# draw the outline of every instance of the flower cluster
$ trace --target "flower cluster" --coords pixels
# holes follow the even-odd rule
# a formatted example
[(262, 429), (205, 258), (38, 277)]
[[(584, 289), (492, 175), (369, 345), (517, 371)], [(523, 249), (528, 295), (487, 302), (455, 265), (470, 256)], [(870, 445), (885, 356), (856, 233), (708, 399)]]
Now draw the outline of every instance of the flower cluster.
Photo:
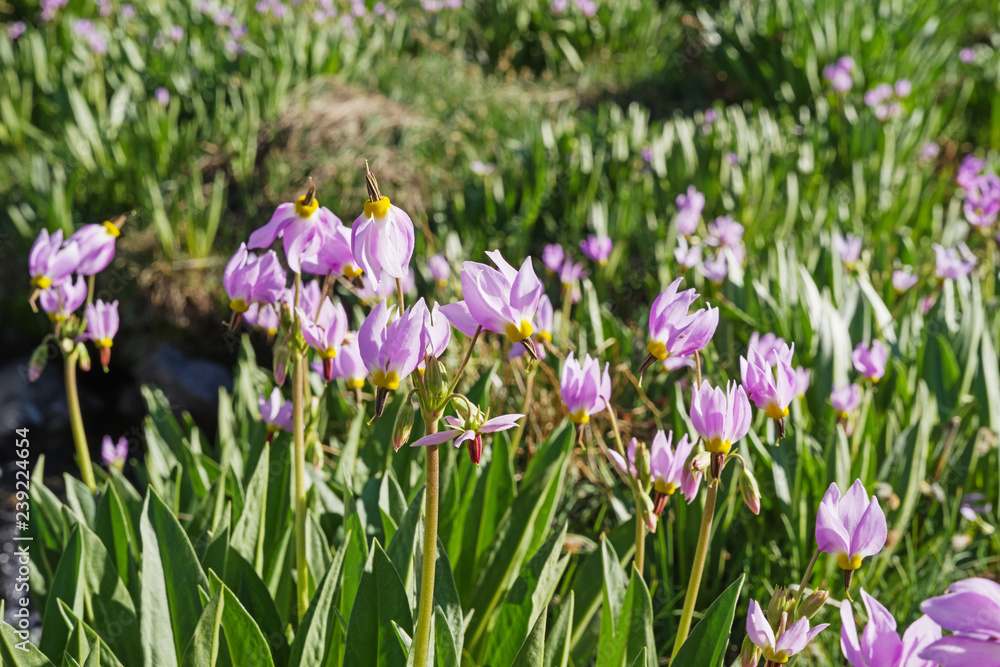
[(850, 91), (853, 85), (853, 74), (856, 69), (855, 61), (849, 56), (846, 55), (839, 58), (834, 64), (828, 65), (823, 68), (823, 76), (830, 84), (832, 89), (837, 93), (842, 94)]
[(882, 83), (867, 91), (864, 95), (864, 102), (866, 106), (873, 109), (877, 119), (883, 122), (900, 116), (903, 110), (901, 100), (909, 96), (912, 88), (911, 82), (907, 79), (899, 79), (894, 84)]
[(743, 242), (744, 226), (729, 216), (721, 216), (706, 224), (704, 238), (698, 238), (697, 234), (705, 204), (705, 196), (693, 186), (689, 186), (686, 194), (678, 195), (676, 199), (678, 210), (676, 219), (677, 245), (674, 251), (674, 257), (684, 271), (698, 266), (701, 274), (712, 283), (718, 285), (723, 283), (729, 275), (731, 264), (742, 265), (745, 259), (745, 248)]

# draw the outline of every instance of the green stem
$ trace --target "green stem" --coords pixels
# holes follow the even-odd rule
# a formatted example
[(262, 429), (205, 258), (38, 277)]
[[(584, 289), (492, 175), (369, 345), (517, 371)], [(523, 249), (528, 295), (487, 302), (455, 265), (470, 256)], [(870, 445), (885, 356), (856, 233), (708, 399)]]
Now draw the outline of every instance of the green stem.
[[(642, 517), (638, 516), (638, 511), (635, 518), (635, 549), (634, 564), (641, 576), (643, 572), (644, 564), (645, 540), (645, 523)], [(639, 502), (636, 498), (636, 505), (638, 510)]]
[(295, 303), (292, 338), (292, 366), (293, 436), (295, 533), (297, 588), (297, 605), (299, 621), (303, 619), (309, 604), (309, 577), (306, 553), (306, 500), (305, 477), (306, 458), (304, 424), (305, 374), (305, 358), (296, 343), (302, 325), (297, 314), (301, 291), (301, 274), (295, 274)]
[(817, 547), (807, 567), (799, 587), (794, 609), (797, 609), (809, 580), (820, 552)]
[(75, 349), (64, 358), (65, 384), (70, 425), (76, 450), (76, 458), (83, 482), (87, 485), (91, 492), (96, 492), (96, 485), (79, 402), (76, 375), (79, 353)]
[[(644, 566), (645, 525), (641, 510), (640, 494), (644, 492), (639, 487), (638, 481), (630, 475), (626, 475), (633, 495), (635, 506), (635, 520), (636, 524), (635, 535), (635, 547), (634, 564), (641, 574)], [(607, 409), (611, 422), (614, 438), (617, 451), (624, 461), (628, 462), (627, 454), (622, 441), (616, 417), (613, 409), (609, 402)]]
[(477, 328), (469, 344), (464, 357), (446, 393), (449, 396), (454, 393), (470, 359), (477, 340), (482, 331), (482, 327), (480, 324)]
[[(438, 445), (432, 445), (426, 448), (426, 469), (424, 537), (420, 595), (416, 631), (414, 637), (414, 667), (426, 667), (430, 642), (430, 631), (433, 612), (433, 599), (435, 576), (438, 523), (439, 481), (439, 458)], [(428, 415), (425, 430), (426, 436), (438, 432), (438, 415)]]
[(709, 545), (717, 495), (720, 484), (718, 480), (711, 480), (709, 485), (702, 517), (696, 550), (680, 620), (671, 657), (674, 658), (687, 638), (691, 626), (694, 610), (706, 561), (707, 551)]
[(562, 319), (562, 343), (564, 347), (569, 347), (569, 322), (572, 304), (572, 286), (568, 286), (563, 288)]

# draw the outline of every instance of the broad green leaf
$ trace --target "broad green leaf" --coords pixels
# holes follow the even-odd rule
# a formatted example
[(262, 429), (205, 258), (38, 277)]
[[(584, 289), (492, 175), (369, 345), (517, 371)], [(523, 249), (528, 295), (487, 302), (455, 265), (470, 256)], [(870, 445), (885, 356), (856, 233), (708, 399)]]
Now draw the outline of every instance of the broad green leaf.
[(406, 666), (406, 657), (391, 625), (394, 620), (405, 632), (412, 636), (413, 630), (411, 613), (405, 590), (394, 567), (377, 541), (375, 541), (366, 563), (349, 621), (346, 645), (345, 664), (392, 666), (397, 665), (401, 667)]
[(98, 506), (95, 527), (95, 532), (101, 539), (116, 564), (119, 576), (128, 588), (129, 582), (129, 567), (130, 545), (137, 544), (136, 538), (131, 532), (131, 527), (119, 494), (114, 484), (108, 483)]
[[(334, 634), (336, 631), (335, 622), (339, 615), (334, 613), (335, 609), (334, 604), (336, 594), (340, 586), (342, 572), (345, 559), (346, 549), (342, 546), (334, 555), (331, 565), (318, 584), (317, 590), (299, 626), (287, 663), (288, 667), (308, 667), (326, 665), (331, 657), (330, 652)], [(352, 535), (348, 534), (345, 540), (345, 546), (350, 540)]]
[(203, 612), (198, 620), (195, 630), (184, 653), (182, 667), (214, 667), (218, 658), (221, 642), (223, 606), (221, 588), (205, 606)]
[(693, 628), (672, 662), (676, 665), (700, 665), (706, 667), (717, 667), (721, 664), (727, 649), (731, 630), (745, 575), (741, 575), (736, 581), (729, 585), (726, 589), (707, 609), (702, 619)]
[(598, 664), (605, 665), (616, 665), (614, 640), (619, 631), (618, 625), (621, 615), (626, 593), (626, 584), (624, 572), (615, 552), (607, 538), (602, 535), (601, 546), (603, 577), (601, 593), (602, 597), (602, 607), (600, 617), (600, 636), (598, 644)]
[(437, 550), (434, 587), (435, 617), (436, 622), (434, 626), (436, 654), (438, 662), (442, 667), (457, 664), (462, 652), (464, 640), (464, 627), (462, 607), (453, 576), (447, 553), (442, 542), (439, 539)]
[(411, 606), (414, 606), (414, 596), (416, 591), (414, 565), (414, 556), (417, 551), (422, 540), (418, 541), (417, 536), (421, 527), (420, 522), (424, 496), (423, 490), (419, 490), (400, 521), (386, 551), (388, 557), (395, 567), (406, 590)]
[(15, 628), (0, 620), (0, 658), (3, 665), (11, 665), (17, 667), (54, 667), (53, 663), (33, 644), (25, 637), (19, 636)]
[(926, 381), (931, 394), (945, 414), (950, 414), (955, 408), (959, 398), (957, 392), (961, 371), (951, 347), (945, 338), (939, 334), (929, 339), (926, 343), (923, 355), (922, 378)]
[(571, 634), (574, 606), (574, 594), (571, 590), (569, 596), (563, 604), (554, 624), (546, 636), (544, 662), (545, 667), (565, 667), (569, 666), (571, 643)]
[(359, 516), (356, 512), (349, 515), (345, 522), (345, 527), (350, 538), (340, 547), (346, 551), (344, 558), (342, 591), (340, 602), (340, 610), (342, 615), (349, 619), (352, 614), (352, 610), (366, 564), (369, 559), (369, 552), (366, 535)]
[(60, 601), (60, 612), (66, 621), (68, 625), (77, 625), (82, 629), (83, 635), (86, 639), (87, 646), (92, 647), (99, 645), (101, 646), (100, 660), (102, 667), (119, 667), (122, 663), (113, 652), (104, 640), (100, 638), (94, 630), (75, 615), (69, 607), (64, 603)]
[(265, 447), (260, 454), (255, 470), (247, 487), (243, 511), (233, 530), (230, 546), (252, 565), (259, 576), (263, 575), (264, 547), (264, 528), (267, 506), (268, 485), (270, 470), (270, 448)]
[(279, 664), (287, 664), (289, 648), (283, 629), (283, 624), (274, 600), (271, 596), (267, 587), (259, 577), (252, 566), (237, 552), (230, 550), (225, 569), (225, 585), (239, 600), (244, 609), (254, 620), (269, 643), (274, 660)]
[(541, 613), (519, 650), (514, 660), (511, 664), (511, 667), (542, 667), (544, 658), (545, 629), (546, 621), (546, 613)]
[(101, 647), (100, 643), (95, 643), (91, 649), (83, 667), (100, 667), (101, 663)]

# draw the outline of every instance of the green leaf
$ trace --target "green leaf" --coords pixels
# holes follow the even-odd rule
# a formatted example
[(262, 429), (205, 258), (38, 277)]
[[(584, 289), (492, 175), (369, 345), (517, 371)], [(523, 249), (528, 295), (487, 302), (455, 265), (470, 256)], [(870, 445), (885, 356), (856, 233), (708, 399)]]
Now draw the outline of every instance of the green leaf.
[(936, 400), (939, 406), (948, 414), (954, 411), (959, 397), (957, 390), (961, 372), (958, 363), (950, 345), (944, 337), (939, 334), (928, 340), (924, 350), (922, 368), (922, 376), (926, 381), (932, 395)]
[(276, 663), (284, 665), (288, 662), (289, 647), (283, 629), (283, 624), (274, 600), (267, 587), (258, 576), (253, 567), (237, 552), (230, 549), (225, 569), (225, 584), (255, 621), (271, 646), (272, 655)]
[(541, 613), (538, 618), (517, 654), (514, 660), (511, 664), (511, 667), (542, 667), (544, 658), (544, 646), (546, 618), (546, 613)]
[(434, 630), (437, 663), (443, 667), (448, 667), (457, 664), (462, 654), (464, 635), (463, 613), (459, 596), (453, 576), (447, 553), (439, 538), (436, 557), (434, 590), (435, 618)]
[(83, 667), (100, 667), (101, 663), (101, 646), (99, 642), (93, 645)]
[(203, 612), (198, 620), (195, 630), (184, 653), (182, 667), (214, 667), (218, 658), (220, 645), (223, 608), (221, 588), (205, 606)]
[(267, 506), (268, 485), (270, 470), (270, 448), (266, 447), (261, 451), (255, 470), (246, 490), (245, 500), (242, 513), (233, 530), (230, 546), (252, 565), (259, 576), (263, 576), (264, 546), (264, 529)]
[[(632, 575), (622, 605), (622, 613), (617, 623), (613, 646), (614, 661), (608, 664), (621, 665), (630, 665), (643, 651), (647, 657), (647, 667), (656, 667), (655, 651), (652, 623), (652, 605), (648, 589), (640, 573), (633, 566)], [(698, 663), (677, 663), (681, 664), (700, 664)]]
[(399, 523), (398, 527), (389, 543), (386, 553), (395, 567), (406, 590), (411, 606), (414, 606), (414, 597), (416, 589), (413, 562), (418, 546), (417, 535), (420, 524), (421, 511), (424, 497), (423, 490), (419, 490)]
[(410, 609), (405, 590), (394, 567), (377, 541), (375, 541), (366, 563), (349, 621), (346, 645), (345, 664), (392, 666), (405, 666), (407, 659), (390, 624), (394, 621), (406, 632), (412, 636), (413, 629)]
[(676, 665), (698, 665), (706, 667), (716, 667), (721, 664), (727, 648), (736, 610), (745, 576), (741, 575), (738, 579), (728, 586), (724, 592), (710, 605), (701, 621), (693, 628), (672, 662)]
[(127, 587), (129, 583), (129, 567), (130, 545), (138, 544), (136, 538), (131, 532), (131, 527), (119, 494), (114, 484), (108, 483), (97, 510), (95, 526), (95, 532), (100, 538), (115, 562), (119, 576)]
[(18, 667), (54, 667), (53, 663), (33, 644), (25, 638), (18, 635), (16, 629), (0, 619), (0, 664)]
[(603, 572), (602, 587), (602, 608), (600, 618), (600, 636), (598, 646), (598, 664), (605, 665), (616, 665), (614, 640), (626, 593), (626, 584), (623, 570), (615, 552), (609, 541), (602, 534), (601, 548)]
[(545, 667), (567, 667), (569, 664), (571, 644), (571, 631), (574, 608), (574, 594), (571, 590), (546, 638), (544, 662)]
[(202, 603), (197, 591), (199, 587), (208, 591), (208, 582), (186, 533), (170, 510), (151, 488), (147, 495), (140, 525), (140, 533), (143, 546), (140, 594), (140, 606), (143, 612), (140, 621), (144, 662), (147, 667), (168, 667), (177, 665), (202, 618)]
[(258, 665), (262, 667), (274, 667), (268, 644), (259, 628), (229, 588), (222, 584), (217, 592), (206, 605), (184, 654), (182, 667), (214, 667), (220, 657), (220, 649), (224, 644), (228, 649), (228, 664), (240, 666)]
[[(327, 664), (330, 659), (330, 652), (335, 631), (335, 620), (341, 616), (330, 611), (336, 611), (334, 604), (336, 593), (339, 588), (345, 559), (346, 548), (338, 549), (329, 568), (319, 582), (318, 587), (300, 624), (290, 651), (290, 656), (286, 664), (290, 667), (311, 667)], [(345, 546), (350, 540), (352, 535), (348, 534), (345, 541)]]

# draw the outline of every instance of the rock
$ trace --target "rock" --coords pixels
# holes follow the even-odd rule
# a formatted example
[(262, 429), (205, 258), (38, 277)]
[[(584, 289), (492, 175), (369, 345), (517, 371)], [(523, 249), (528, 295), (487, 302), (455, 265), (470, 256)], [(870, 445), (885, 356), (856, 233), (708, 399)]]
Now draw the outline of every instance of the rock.
[(208, 427), (217, 422), (218, 392), (221, 386), (232, 392), (233, 382), (231, 370), (219, 363), (190, 356), (171, 344), (163, 344), (155, 349), (146, 359), (137, 362), (134, 369), (134, 376), (138, 383), (152, 385), (162, 390), (175, 410), (187, 410), (199, 426)]

